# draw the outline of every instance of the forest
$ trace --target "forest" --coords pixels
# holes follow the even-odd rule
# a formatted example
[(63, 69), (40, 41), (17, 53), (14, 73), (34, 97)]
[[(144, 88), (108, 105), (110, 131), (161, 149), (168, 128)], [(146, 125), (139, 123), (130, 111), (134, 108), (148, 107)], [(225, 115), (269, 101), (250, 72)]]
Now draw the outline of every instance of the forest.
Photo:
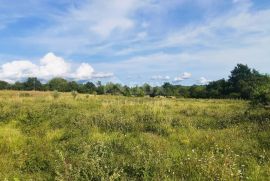
[(226, 98), (239, 99), (254, 100), (255, 102), (259, 102), (265, 105), (269, 104), (270, 98), (270, 79), (269, 75), (260, 73), (256, 70), (250, 68), (246, 65), (238, 64), (231, 72), (228, 79), (222, 79), (208, 83), (207, 85), (196, 85), (188, 86), (176, 85), (166, 82), (161, 86), (153, 86), (146, 84), (139, 86), (128, 87), (128, 86), (110, 82), (104, 85), (99, 81), (96, 83), (91, 82), (81, 83), (74, 81), (69, 81), (59, 77), (54, 78), (43, 84), (35, 77), (31, 77), (23, 82), (16, 82), (13, 84), (4, 81), (0, 81), (0, 90), (22, 90), (29, 91), (33, 90), (44, 91), (49, 91), (70, 92), (75, 91), (79, 93), (96, 94), (100, 95), (107, 94), (114, 95), (135, 96), (139, 97), (148, 96), (152, 97), (161, 96), (169, 97), (198, 98), (213, 98), (222, 99)]

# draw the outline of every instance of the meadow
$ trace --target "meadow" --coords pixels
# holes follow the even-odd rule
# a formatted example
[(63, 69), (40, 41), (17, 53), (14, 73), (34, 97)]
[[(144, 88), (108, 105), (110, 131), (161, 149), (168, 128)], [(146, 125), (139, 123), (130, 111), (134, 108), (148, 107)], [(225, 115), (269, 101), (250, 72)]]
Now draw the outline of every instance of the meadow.
[(68, 93), (36, 92), (0, 91), (0, 180), (61, 180), (65, 181), (82, 180), (230, 180), (269, 180), (270, 176), (270, 113), (269, 109), (251, 107), (248, 101), (236, 100), (199, 99), (131, 97), (100, 95), (96, 96), (83, 94), (75, 95)]

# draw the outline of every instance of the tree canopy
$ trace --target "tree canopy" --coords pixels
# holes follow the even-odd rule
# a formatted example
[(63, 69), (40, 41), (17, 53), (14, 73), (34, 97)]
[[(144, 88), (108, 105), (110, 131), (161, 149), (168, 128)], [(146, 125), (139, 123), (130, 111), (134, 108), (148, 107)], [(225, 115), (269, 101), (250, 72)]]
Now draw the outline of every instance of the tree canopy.
[(110, 82), (103, 85), (99, 80), (97, 83), (89, 82), (83, 84), (75, 81), (69, 81), (59, 77), (54, 78), (43, 84), (35, 77), (30, 77), (23, 82), (16, 82), (13, 84), (4, 81), (0, 81), (0, 89), (25, 90), (35, 90), (52, 91), (56, 90), (62, 92), (67, 92), (76, 91), (80, 93), (99, 94), (123, 95), (126, 96), (148, 96), (152, 97), (159, 96), (170, 96), (190, 98), (228, 98), (249, 99), (259, 101), (265, 104), (269, 104), (270, 84), (270, 79), (269, 75), (259, 73), (257, 70), (249, 68), (247, 65), (237, 64), (235, 68), (231, 72), (227, 80), (226, 79), (222, 79), (210, 82), (206, 85), (196, 85), (188, 86), (176, 85), (166, 82), (160, 86), (152, 86), (148, 84), (143, 84), (142, 86), (128, 87), (128, 86)]

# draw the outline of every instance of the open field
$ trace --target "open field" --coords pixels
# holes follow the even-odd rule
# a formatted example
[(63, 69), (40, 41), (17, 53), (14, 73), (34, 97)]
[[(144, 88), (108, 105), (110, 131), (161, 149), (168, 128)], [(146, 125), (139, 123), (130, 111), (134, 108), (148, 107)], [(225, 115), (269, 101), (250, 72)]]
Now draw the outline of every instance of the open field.
[(61, 93), (58, 98), (54, 98), (51, 92), (28, 92), (0, 91), (0, 180), (129, 180), (268, 180), (270, 176), (270, 111), (257, 108), (250, 109), (248, 102), (231, 100), (206, 100), (184, 99), (144, 98), (109, 96), (78, 95), (75, 99), (70, 93)]

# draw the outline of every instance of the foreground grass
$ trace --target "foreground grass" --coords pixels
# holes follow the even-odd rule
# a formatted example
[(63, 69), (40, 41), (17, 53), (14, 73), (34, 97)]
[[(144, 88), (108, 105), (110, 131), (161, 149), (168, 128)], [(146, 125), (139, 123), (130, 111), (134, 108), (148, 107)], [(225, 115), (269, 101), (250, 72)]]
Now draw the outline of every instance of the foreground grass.
[(0, 96), (0, 180), (122, 180), (267, 180), (270, 176), (270, 115), (269, 110), (257, 109), (250, 109), (246, 101), (219, 100), (167, 99), (133, 98), (110, 96), (94, 96), (78, 95), (75, 100), (70, 93), (62, 94), (55, 100), (50, 93), (38, 92), (27, 92), (1, 91)]

